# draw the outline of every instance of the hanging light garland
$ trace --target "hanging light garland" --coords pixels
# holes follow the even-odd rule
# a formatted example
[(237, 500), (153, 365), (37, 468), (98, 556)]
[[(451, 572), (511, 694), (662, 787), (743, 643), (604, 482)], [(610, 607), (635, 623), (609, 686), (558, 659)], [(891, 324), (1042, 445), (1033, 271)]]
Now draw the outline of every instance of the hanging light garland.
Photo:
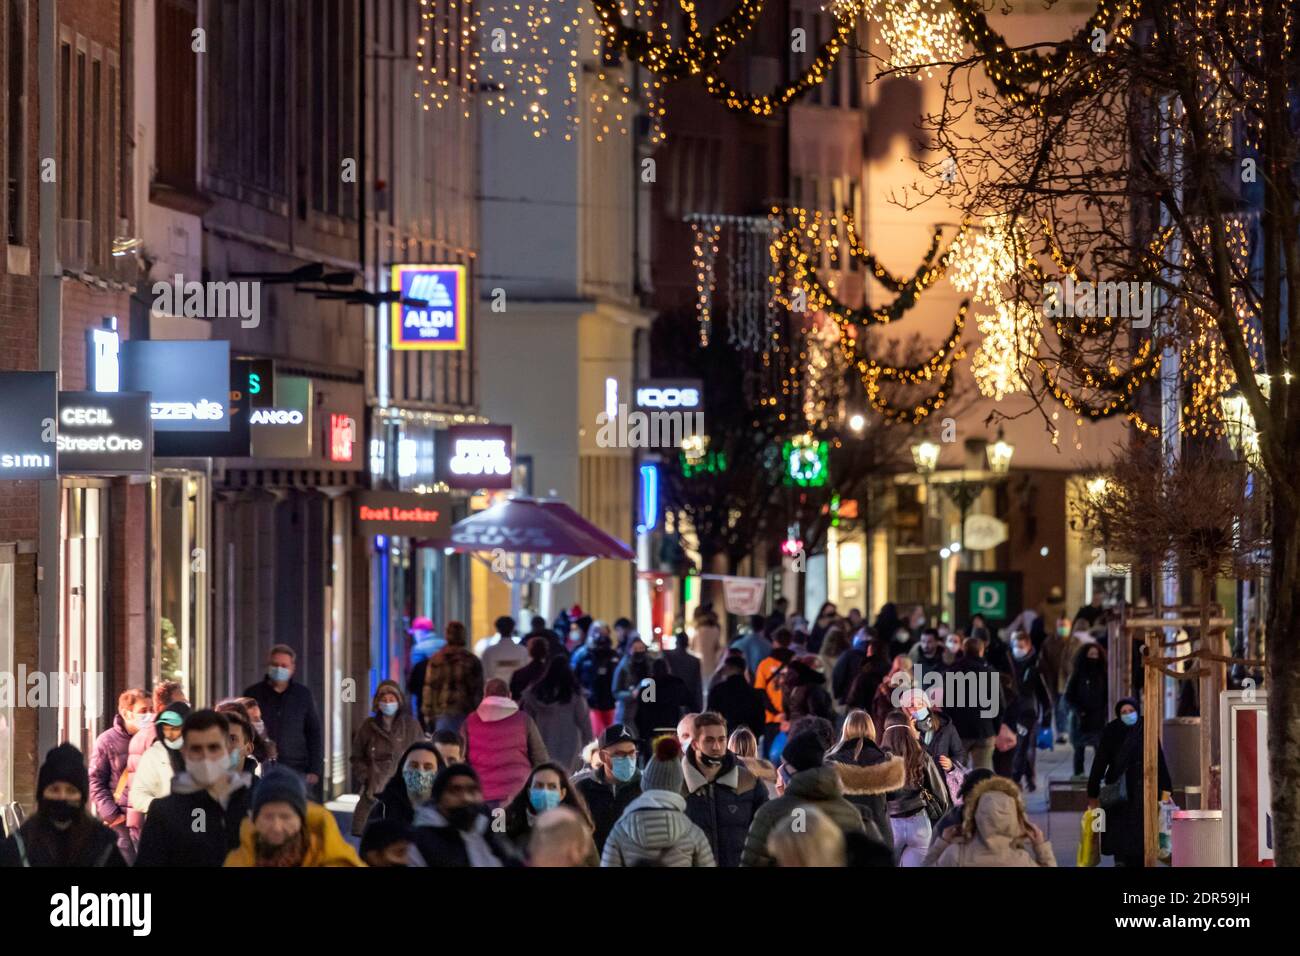
[(1030, 382), (1030, 370), (1042, 340), (1042, 326), (1038, 313), (1026, 303), (1019, 301), (1001, 301), (995, 306), (992, 315), (977, 315), (976, 324), (983, 336), (982, 343), (971, 358), (971, 370), (980, 393), (999, 402), (1008, 394), (1028, 391)]
[(708, 347), (712, 333), (713, 297), (716, 284), (715, 267), (721, 232), (721, 224), (694, 220), (691, 224), (694, 236), (693, 251), (693, 265), (696, 275), (696, 304), (701, 347)]

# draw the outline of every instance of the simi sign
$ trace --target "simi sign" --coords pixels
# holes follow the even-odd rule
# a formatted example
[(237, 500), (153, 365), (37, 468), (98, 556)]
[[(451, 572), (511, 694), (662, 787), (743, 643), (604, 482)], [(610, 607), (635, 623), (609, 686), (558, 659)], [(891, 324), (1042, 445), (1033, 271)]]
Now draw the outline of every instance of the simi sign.
[(468, 295), (468, 266), (461, 264), (430, 265), (396, 264), (391, 267), (390, 289), (400, 290), (401, 300), (419, 300), (427, 303), (422, 306), (407, 305), (400, 301), (391, 304), (391, 347), (396, 350), (462, 350), (466, 348), (469, 304)]

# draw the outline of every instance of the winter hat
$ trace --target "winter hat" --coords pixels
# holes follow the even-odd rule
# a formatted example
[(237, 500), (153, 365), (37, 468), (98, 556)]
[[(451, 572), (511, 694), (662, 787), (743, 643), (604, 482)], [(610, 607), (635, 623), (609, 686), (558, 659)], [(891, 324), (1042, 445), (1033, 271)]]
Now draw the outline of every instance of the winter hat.
[(676, 737), (670, 735), (661, 738), (655, 743), (653, 756), (646, 764), (641, 777), (641, 788), (643, 792), (649, 790), (663, 790), (680, 794), (684, 793), (684, 780), (681, 764), (681, 746)]
[(808, 730), (796, 734), (788, 740), (781, 754), (782, 760), (797, 772), (819, 767), (823, 764), (825, 749), (821, 739), (814, 731)]
[(431, 632), (435, 629), (432, 620), (427, 617), (417, 617), (412, 620), (407, 633), (422, 632), (420, 631)]
[(83, 803), (88, 799), (89, 789), (89, 777), (82, 752), (76, 746), (65, 742), (48, 751), (44, 762), (40, 768), (38, 776), (37, 795), (42, 795), (46, 787), (52, 783), (61, 782), (70, 784), (80, 791)]
[(467, 763), (458, 763), (449, 765), (438, 771), (434, 779), (429, 802), (434, 804), (438, 803), (442, 795), (453, 779), (464, 777), (471, 778), (477, 785), (479, 777), (475, 770)]
[(251, 814), (254, 819), (265, 804), (275, 802), (289, 803), (305, 822), (307, 811), (307, 795), (305, 779), (286, 767), (276, 766), (267, 771), (253, 791), (252, 797)]
[(410, 828), (405, 824), (397, 820), (382, 818), (367, 824), (360, 842), (359, 855), (364, 859), (370, 851), (382, 851), (393, 844), (400, 841), (409, 841), (412, 836)]

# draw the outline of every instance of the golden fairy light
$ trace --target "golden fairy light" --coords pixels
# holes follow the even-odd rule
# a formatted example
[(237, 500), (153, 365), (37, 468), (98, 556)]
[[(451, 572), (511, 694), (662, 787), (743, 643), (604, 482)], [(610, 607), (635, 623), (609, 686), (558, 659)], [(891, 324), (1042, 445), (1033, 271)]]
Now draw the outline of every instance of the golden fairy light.
[(966, 232), (955, 240), (949, 277), (954, 287), (963, 292), (970, 293), (975, 301), (995, 306), (1003, 301), (1005, 286), (1013, 280), (1028, 261), (1029, 255), (1023, 228), (1005, 216), (993, 216), (986, 219), (982, 229)]
[(929, 78), (938, 68), (936, 64), (956, 62), (962, 55), (964, 46), (956, 16), (943, 0), (876, 0), (868, 11), (879, 24), (875, 42), (888, 48), (887, 68)]
[(1008, 394), (1027, 391), (1030, 368), (1042, 341), (1041, 321), (1036, 310), (1022, 301), (996, 303), (993, 314), (976, 316), (976, 324), (983, 337), (982, 343), (971, 358), (971, 370), (981, 394), (1000, 402)]

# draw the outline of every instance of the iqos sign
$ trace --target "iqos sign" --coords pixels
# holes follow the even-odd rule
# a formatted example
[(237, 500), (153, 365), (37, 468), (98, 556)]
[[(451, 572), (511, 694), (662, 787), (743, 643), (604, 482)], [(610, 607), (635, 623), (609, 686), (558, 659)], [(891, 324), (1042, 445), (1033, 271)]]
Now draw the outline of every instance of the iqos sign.
[(702, 409), (703, 398), (702, 391), (702, 381), (698, 379), (653, 379), (639, 382), (635, 384), (635, 408), (639, 410), (671, 410), (694, 411)]

